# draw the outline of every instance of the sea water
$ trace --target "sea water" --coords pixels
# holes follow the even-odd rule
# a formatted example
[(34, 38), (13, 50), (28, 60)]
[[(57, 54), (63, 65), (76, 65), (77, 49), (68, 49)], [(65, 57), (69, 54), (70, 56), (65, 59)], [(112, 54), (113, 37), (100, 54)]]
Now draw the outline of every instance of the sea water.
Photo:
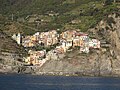
[(120, 90), (120, 78), (106, 77), (79, 77), (71, 76), (73, 77), (59, 76), (43, 76), (27, 75), (23, 75), (17, 74), (19, 75), (13, 74), (0, 74), (0, 90)]

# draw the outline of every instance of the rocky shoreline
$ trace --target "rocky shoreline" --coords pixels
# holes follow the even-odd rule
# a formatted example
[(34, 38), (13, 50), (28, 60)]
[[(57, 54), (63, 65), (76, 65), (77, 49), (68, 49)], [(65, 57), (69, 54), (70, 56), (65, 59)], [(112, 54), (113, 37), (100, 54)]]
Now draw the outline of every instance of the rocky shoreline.
[(87, 71), (75, 72), (63, 72), (65, 71), (61, 72), (63, 71), (49, 72), (43, 72), (37, 71), (36, 73), (37, 68), (32, 66), (33, 67), (28, 67), (24, 66), (16, 67), (13, 68), (13, 66), (4, 66), (4, 69), (0, 69), (0, 74), (27, 74), (32, 75), (43, 76), (47, 76), (45, 75), (50, 76), (73, 76), (86, 77), (86, 76), (91, 77), (120, 77), (120, 74), (110, 73), (112, 74), (106, 74), (108, 75), (104, 74), (100, 74), (100, 72), (91, 71)]
[(12, 72), (8, 72), (1, 70), (0, 69), (0, 74), (6, 74), (4, 75), (9, 74), (7, 75), (11, 74), (22, 75), (29, 75), (42, 76), (65, 76), (70, 77), (71, 76), (84, 77), (120, 77), (120, 75), (111, 75), (113, 74), (109, 75), (95, 75), (91, 74), (89, 75), (85, 73), (84, 74), (82, 73), (77, 73), (79, 72), (73, 73), (75, 72), (71, 73), (69, 73), (65, 72), (67, 73), (63, 72), (46, 72), (32, 73), (25, 73), (27, 72), (22, 73)]

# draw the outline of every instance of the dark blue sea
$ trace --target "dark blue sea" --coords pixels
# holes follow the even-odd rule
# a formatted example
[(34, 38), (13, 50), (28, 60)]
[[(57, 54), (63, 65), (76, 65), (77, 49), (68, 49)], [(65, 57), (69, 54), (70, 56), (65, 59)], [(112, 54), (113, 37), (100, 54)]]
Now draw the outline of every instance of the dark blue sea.
[(116, 78), (108, 77), (109, 78), (101, 77), (73, 77), (75, 76), (71, 77), (57, 76), (40, 76), (26, 75), (22, 75), (8, 74), (4, 75), (6, 74), (0, 74), (0, 90), (120, 90), (120, 78)]

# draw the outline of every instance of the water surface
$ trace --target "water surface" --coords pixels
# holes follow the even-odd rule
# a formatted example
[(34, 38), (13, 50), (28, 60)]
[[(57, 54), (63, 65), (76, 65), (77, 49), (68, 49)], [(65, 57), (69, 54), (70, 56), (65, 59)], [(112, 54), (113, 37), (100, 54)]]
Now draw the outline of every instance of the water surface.
[(2, 74), (0, 76), (0, 90), (120, 90), (120, 78), (116, 78), (108, 77), (107, 78), (103, 77), (72, 77), (56, 76), (41, 76), (25, 75), (20, 75), (10, 74), (6, 75)]

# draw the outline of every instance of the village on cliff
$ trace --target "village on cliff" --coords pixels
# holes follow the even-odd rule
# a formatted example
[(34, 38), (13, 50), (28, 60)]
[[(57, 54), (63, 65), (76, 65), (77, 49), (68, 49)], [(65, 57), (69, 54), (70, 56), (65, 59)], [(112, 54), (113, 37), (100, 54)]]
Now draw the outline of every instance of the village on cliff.
[(20, 45), (21, 45), (26, 48), (31, 48), (36, 46), (43, 47), (55, 46), (55, 48), (48, 51), (44, 48), (43, 50), (29, 50), (28, 53), (29, 56), (28, 56), (24, 58), (24, 62), (29, 65), (37, 65), (41, 67), (46, 61), (51, 60), (57, 60), (60, 56), (61, 55), (65, 53), (70, 49), (75, 47), (79, 47), (80, 50), (78, 51), (81, 53), (89, 53), (90, 49), (91, 48), (95, 49), (99, 49), (100, 47), (100, 42), (99, 40), (90, 38), (89, 35), (79, 31), (75, 30), (68, 30), (63, 32), (59, 34), (58, 33), (56, 30), (50, 30), (52, 31), (44, 32), (37, 32), (33, 35), (30, 35), (24, 36), (19, 33), (17, 34), (15, 34), (11, 37)]

